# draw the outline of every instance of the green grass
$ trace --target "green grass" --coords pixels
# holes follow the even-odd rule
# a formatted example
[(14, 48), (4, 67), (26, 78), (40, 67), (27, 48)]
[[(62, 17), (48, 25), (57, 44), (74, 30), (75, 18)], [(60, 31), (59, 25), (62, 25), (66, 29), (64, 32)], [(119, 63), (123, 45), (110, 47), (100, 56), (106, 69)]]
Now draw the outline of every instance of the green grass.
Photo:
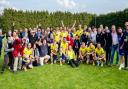
[[(81, 64), (79, 68), (71, 68), (70, 66), (66, 65), (61, 66), (57, 65), (58, 64), (52, 65), (48, 64), (41, 67), (36, 67), (33, 69), (29, 70), (26, 72), (22, 71), (18, 71), (18, 73), (17, 74), (13, 74), (13, 73), (6, 69), (5, 73), (4, 74), (0, 74), (0, 89), (128, 89), (128, 71), (124, 70), (119, 71), (117, 66), (110, 67), (104, 66), (106, 67), (98, 67), (90, 65)], [(3, 61), (3, 56), (0, 60), (0, 69)]]
[(90, 65), (86, 65), (82, 64), (79, 68), (71, 68), (70, 66), (66, 65), (60, 66), (56, 64), (54, 65), (47, 64), (49, 65), (45, 65), (42, 67), (36, 67), (33, 69), (26, 71), (28, 72), (20, 71), (16, 74), (14, 74), (6, 69), (5, 73), (0, 75), (0, 89), (128, 89), (128, 71), (123, 70), (121, 71), (117, 70), (119, 69), (115, 67), (106, 67), (100, 68), (102, 67), (97, 67)]

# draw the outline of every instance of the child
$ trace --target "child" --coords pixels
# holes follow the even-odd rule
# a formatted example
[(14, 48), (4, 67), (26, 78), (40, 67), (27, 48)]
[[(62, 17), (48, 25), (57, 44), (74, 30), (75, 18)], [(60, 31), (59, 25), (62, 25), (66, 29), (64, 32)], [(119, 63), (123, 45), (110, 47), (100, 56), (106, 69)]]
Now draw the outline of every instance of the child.
[(62, 62), (65, 62), (66, 58), (66, 52), (68, 48), (68, 43), (66, 42), (66, 38), (63, 38), (63, 41), (61, 42), (60, 49), (60, 56), (61, 54), (60, 64), (62, 67)]
[(78, 62), (76, 58), (75, 54), (72, 48), (72, 46), (69, 46), (69, 48), (66, 53), (67, 57), (67, 59), (69, 60), (69, 64), (71, 65), (71, 67), (75, 68), (73, 67), (78, 67)]
[(51, 48), (51, 64), (56, 63), (57, 57), (58, 48), (58, 44), (54, 41), (53, 42), (50, 46)]
[(99, 67), (100, 63), (102, 68), (105, 61), (105, 53), (103, 48), (102, 48), (100, 43), (98, 43), (97, 46), (96, 51), (95, 49), (96, 53), (97, 64)]
[(23, 54), (24, 52), (24, 57), (23, 61), (22, 65), (23, 63), (23, 68), (26, 72), (27, 71), (27, 67), (29, 67), (31, 70), (33, 68), (32, 63), (32, 57), (33, 59), (32, 54), (33, 51), (31, 47), (31, 43), (29, 43), (26, 48), (25, 47)]

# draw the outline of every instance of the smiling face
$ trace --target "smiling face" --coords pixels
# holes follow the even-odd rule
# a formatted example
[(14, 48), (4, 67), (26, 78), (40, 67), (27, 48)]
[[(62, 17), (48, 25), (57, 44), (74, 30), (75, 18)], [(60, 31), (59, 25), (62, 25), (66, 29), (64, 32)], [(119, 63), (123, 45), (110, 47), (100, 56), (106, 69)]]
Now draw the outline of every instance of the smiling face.
[(31, 43), (28, 44), (28, 49), (31, 49)]

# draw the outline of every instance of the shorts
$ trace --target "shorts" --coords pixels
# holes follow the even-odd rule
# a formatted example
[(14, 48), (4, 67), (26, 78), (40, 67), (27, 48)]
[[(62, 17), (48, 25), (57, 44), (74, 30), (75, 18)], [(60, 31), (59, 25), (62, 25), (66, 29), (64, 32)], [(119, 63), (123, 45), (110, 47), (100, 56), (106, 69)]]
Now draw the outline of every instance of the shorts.
[(64, 59), (65, 61), (66, 57), (62, 52), (62, 56), (61, 57), (63, 61)]
[(53, 60), (57, 60), (57, 58), (58, 60), (57, 55), (53, 55)]

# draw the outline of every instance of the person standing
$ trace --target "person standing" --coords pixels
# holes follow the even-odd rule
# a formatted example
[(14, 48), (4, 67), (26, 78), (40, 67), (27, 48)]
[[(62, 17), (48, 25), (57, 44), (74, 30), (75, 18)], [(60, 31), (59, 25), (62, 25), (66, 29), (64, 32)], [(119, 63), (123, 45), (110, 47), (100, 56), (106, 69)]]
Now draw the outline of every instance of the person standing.
[(118, 38), (119, 46), (119, 50), (120, 64), (119, 69), (120, 71), (123, 67), (124, 69), (124, 53), (125, 55), (123, 47), (124, 39), (124, 35), (121, 27), (119, 27), (118, 30)]
[(14, 61), (13, 72), (16, 73), (17, 72), (18, 62), (19, 61), (18, 58), (20, 55), (20, 50), (21, 44), (20, 46), (21, 42), (21, 41), (18, 37), (17, 33), (14, 31), (13, 34), (13, 46), (14, 50), (12, 52), (13, 58), (14, 56)]
[(113, 64), (113, 60), (114, 58), (115, 52), (117, 52), (116, 59), (116, 63), (117, 65), (119, 61), (119, 57), (118, 46), (119, 46), (118, 43), (118, 35), (117, 34), (115, 25), (112, 25), (111, 29), (112, 31), (111, 35), (112, 33), (112, 46), (111, 57), (110, 64), (112, 65)]
[(106, 64), (107, 66), (110, 62), (111, 55), (112, 41), (112, 36), (110, 31), (107, 26), (106, 28), (105, 26), (105, 44), (106, 58)]
[(2, 41), (4, 37), (2, 34), (2, 29), (0, 29), (0, 55), (1, 57), (2, 46), (3, 42)]
[(124, 33), (124, 45), (125, 57), (125, 68), (128, 69), (128, 22), (125, 22), (125, 25), (126, 29)]

